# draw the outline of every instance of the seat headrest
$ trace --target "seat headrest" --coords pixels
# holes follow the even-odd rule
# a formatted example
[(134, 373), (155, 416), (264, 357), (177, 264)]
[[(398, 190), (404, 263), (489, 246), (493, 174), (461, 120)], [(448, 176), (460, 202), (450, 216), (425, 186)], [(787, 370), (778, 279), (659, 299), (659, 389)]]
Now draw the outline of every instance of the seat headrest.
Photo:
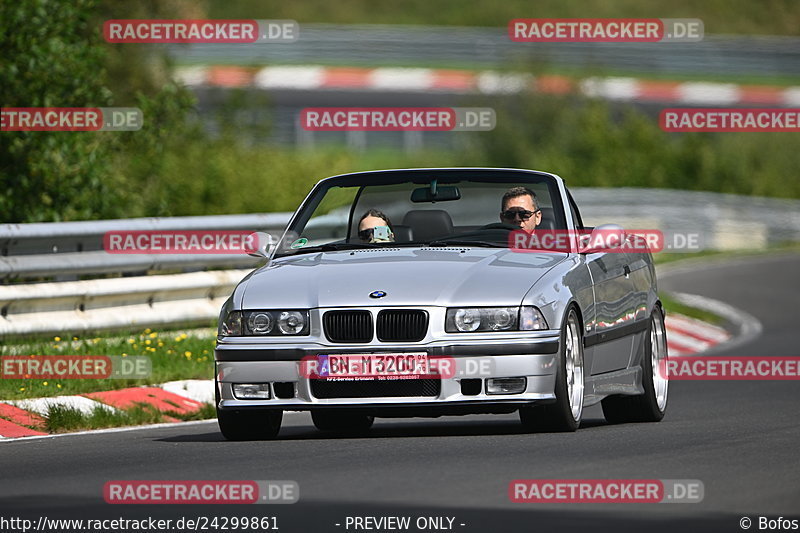
[(413, 233), (411, 227), (405, 225), (397, 224), (393, 226), (393, 230), (395, 237), (395, 242), (409, 242), (413, 241)]
[(404, 216), (402, 224), (411, 227), (415, 241), (426, 241), (450, 235), (454, 232), (452, 220), (449, 214), (443, 210), (414, 210), (409, 212)]
[(542, 214), (540, 223), (537, 227), (537, 229), (552, 230), (556, 229), (554, 216), (554, 212), (553, 208), (540, 208)]

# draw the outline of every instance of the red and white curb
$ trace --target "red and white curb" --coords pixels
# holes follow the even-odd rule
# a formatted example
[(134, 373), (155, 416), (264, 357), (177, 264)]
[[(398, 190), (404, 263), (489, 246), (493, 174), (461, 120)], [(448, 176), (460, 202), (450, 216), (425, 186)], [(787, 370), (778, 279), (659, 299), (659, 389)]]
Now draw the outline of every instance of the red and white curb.
[(723, 328), (681, 315), (667, 312), (665, 320), (667, 331), (668, 355), (689, 355), (706, 351), (716, 345), (727, 341), (731, 338), (731, 334)]
[[(52, 405), (59, 405), (76, 409), (83, 413), (88, 414), (98, 408), (114, 411), (127, 409), (143, 403), (161, 412), (172, 412), (182, 414), (191, 414), (200, 410), (204, 404), (213, 404), (215, 395), (213, 380), (184, 380), (169, 382), (158, 386), (138, 387), (79, 395), (29, 399), (0, 403), (0, 439), (46, 435), (44, 418)], [(178, 422), (175, 418), (166, 415), (167, 422)]]
[[(52, 406), (59, 405), (76, 409), (87, 415), (98, 408), (114, 411), (127, 409), (139, 404), (146, 404), (162, 412), (174, 412), (182, 414), (196, 413), (204, 404), (214, 404), (214, 380), (184, 380), (165, 383), (159, 386), (139, 387), (79, 395), (29, 399), (0, 403), (0, 439), (5, 439), (46, 435), (44, 417)], [(731, 334), (722, 328), (694, 319), (668, 312), (666, 322), (669, 355), (687, 355), (702, 352), (731, 338)], [(179, 422), (174, 418), (165, 416), (167, 422)]]
[(729, 83), (689, 82), (640, 79), (629, 77), (594, 77), (579, 79), (558, 75), (535, 76), (523, 73), (419, 68), (393, 68), (335, 67), (312, 65), (289, 65), (258, 68), (235, 66), (197, 66), (176, 68), (173, 77), (187, 86), (250, 87), (269, 89), (321, 90), (341, 90), (510, 94), (527, 90), (551, 94), (581, 93), (587, 96), (612, 100), (658, 102), (688, 105), (744, 105), (790, 107), (800, 107), (800, 86), (784, 87), (760, 85), (742, 85)]

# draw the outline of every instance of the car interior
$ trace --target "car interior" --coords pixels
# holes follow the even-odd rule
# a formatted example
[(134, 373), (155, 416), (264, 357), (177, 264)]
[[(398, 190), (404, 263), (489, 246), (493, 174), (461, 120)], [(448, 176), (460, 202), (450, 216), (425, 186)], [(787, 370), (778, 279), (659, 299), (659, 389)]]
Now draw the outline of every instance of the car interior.
[[(444, 185), (408, 183), (340, 188), (331, 196), (338, 195), (338, 206), (316, 210), (299, 236), (308, 240), (302, 247), (331, 243), (361, 243), (358, 234), (358, 225), (362, 215), (371, 209), (378, 209), (390, 219), (395, 243), (399, 244), (443, 240), (507, 242), (508, 232), (516, 228), (501, 221), (499, 216), (501, 199), (506, 191), (518, 183), (458, 182)], [(536, 193), (542, 216), (538, 228), (546, 230), (565, 229), (566, 223), (555, 214), (548, 183), (522, 183)]]

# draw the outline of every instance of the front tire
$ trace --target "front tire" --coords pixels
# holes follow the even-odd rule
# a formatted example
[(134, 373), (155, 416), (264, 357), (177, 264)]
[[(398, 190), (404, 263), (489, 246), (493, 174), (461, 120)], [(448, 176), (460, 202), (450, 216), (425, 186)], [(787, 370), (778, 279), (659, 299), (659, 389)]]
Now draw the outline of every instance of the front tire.
[(647, 337), (645, 341), (645, 352), (641, 363), (644, 394), (633, 396), (612, 396), (602, 400), (602, 407), (605, 418), (610, 423), (643, 422), (657, 422), (662, 420), (666, 412), (668, 395), (668, 379), (666, 373), (667, 352), (666, 333), (663, 310), (657, 305), (652, 314)]
[(218, 424), (221, 432), (226, 439), (234, 441), (257, 440), (270, 440), (275, 438), (279, 432), (281, 427), (283, 411), (278, 409), (229, 411), (217, 409)]
[(215, 378), (215, 403), (218, 425), (223, 436), (228, 440), (235, 441), (258, 440), (270, 440), (275, 438), (279, 432), (282, 422), (283, 411), (279, 409), (257, 410), (223, 410), (219, 408), (220, 399), (219, 384)]
[(562, 328), (555, 387), (556, 402), (550, 404), (522, 407), (519, 411), (522, 424), (529, 431), (575, 432), (581, 423), (584, 400), (584, 360), (582, 326), (575, 308), (571, 307), (568, 312)]

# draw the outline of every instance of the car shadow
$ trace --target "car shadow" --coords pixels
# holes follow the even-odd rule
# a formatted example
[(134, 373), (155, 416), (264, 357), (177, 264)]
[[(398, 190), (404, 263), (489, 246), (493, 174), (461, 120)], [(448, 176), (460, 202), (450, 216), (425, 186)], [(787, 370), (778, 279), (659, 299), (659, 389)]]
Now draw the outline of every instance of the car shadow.
[[(387, 439), (429, 437), (456, 437), (522, 435), (541, 435), (554, 434), (543, 432), (527, 432), (516, 418), (499, 420), (458, 420), (455, 416), (444, 419), (378, 419), (373, 427), (366, 431), (319, 431), (312, 424), (292, 425), (284, 425), (277, 437), (273, 441), (365, 439)], [(154, 439), (161, 442), (228, 442), (215, 427), (214, 432), (179, 435)], [(582, 421), (579, 432), (609, 425), (603, 418), (590, 418)]]

